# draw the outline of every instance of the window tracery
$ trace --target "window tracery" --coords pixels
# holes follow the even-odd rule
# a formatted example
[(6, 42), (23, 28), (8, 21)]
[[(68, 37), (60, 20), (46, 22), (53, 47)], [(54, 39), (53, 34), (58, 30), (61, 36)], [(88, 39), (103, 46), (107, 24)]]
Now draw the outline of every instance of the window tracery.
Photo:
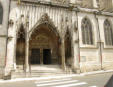
[(91, 22), (86, 18), (85, 17), (82, 21), (82, 26), (81, 24), (82, 32), (82, 40), (83, 44), (92, 45), (93, 43), (93, 35)]
[(112, 27), (109, 21), (106, 19), (104, 22), (104, 27), (105, 39), (105, 44), (108, 45), (113, 45), (113, 34)]

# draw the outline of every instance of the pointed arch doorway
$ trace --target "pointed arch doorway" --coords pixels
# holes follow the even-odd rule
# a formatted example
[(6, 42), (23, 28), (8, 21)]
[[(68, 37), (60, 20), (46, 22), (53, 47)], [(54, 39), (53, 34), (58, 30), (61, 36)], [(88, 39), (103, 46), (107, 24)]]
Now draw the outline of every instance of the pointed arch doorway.
[(60, 45), (59, 43), (60, 39), (58, 34), (55, 30), (51, 25), (47, 24), (44, 23), (44, 24), (39, 25), (32, 33), (30, 37), (29, 46), (29, 53), (30, 51), (29, 62), (30, 66), (37, 65), (56, 65), (61, 64), (61, 58), (58, 56), (60, 56), (60, 52), (59, 45)]

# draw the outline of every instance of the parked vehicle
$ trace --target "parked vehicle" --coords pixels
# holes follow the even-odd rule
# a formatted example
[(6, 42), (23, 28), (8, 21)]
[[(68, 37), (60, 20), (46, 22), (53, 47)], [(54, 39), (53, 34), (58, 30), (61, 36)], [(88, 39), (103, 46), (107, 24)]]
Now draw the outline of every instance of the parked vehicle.
[(112, 76), (104, 87), (113, 87), (113, 74)]

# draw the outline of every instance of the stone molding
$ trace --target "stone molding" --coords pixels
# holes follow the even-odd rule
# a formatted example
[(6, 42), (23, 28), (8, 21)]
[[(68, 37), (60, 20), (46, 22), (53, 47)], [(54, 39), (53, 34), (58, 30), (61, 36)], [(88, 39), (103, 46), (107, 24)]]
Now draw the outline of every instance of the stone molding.
[(56, 34), (59, 38), (60, 34), (58, 30), (57, 31), (56, 27), (53, 22), (50, 18), (47, 13), (44, 13), (41, 17), (32, 28), (29, 32), (29, 38), (31, 36), (32, 32), (35, 32), (33, 31), (41, 25), (44, 24), (51, 28)]
[(99, 9), (91, 8), (87, 8), (75, 5), (67, 4), (59, 4), (55, 3), (41, 2), (39, 4), (39, 1), (37, 2), (32, 1), (28, 0), (22, 0), (22, 1), (21, 5), (25, 5), (28, 4), (33, 3), (41, 5), (44, 5), (56, 7), (60, 8), (58, 7), (63, 8), (64, 8), (68, 9), (72, 11), (81, 12), (89, 13), (93, 13), (97, 15), (110, 16), (112, 16), (113, 18), (113, 12), (105, 11)]

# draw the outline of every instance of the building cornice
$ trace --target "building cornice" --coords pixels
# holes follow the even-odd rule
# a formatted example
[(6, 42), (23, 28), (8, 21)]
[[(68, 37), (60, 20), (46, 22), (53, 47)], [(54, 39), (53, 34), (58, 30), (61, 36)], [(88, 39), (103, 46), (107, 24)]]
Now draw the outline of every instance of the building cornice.
[[(113, 12), (107, 12), (97, 9), (85, 8), (75, 5), (77, 4), (65, 3), (56, 3), (49, 1), (51, 0), (45, 1), (41, 0), (43, 1), (39, 0), (21, 0), (21, 4), (27, 4), (25, 3), (31, 4), (32, 3), (38, 5), (36, 4), (40, 5), (44, 5), (56, 7), (64, 8), (74, 11), (79, 12), (92, 13), (96, 14), (97, 15), (108, 16), (113, 17)], [(11, 0), (14, 1), (18, 1), (16, 0)]]
[(107, 12), (96, 9), (92, 9), (79, 7), (75, 7), (77, 8), (72, 8), (74, 9), (78, 8), (79, 13), (80, 12), (91, 13), (97, 14), (95, 15), (108, 16), (113, 17), (113, 12), (111, 13), (112, 12)]

